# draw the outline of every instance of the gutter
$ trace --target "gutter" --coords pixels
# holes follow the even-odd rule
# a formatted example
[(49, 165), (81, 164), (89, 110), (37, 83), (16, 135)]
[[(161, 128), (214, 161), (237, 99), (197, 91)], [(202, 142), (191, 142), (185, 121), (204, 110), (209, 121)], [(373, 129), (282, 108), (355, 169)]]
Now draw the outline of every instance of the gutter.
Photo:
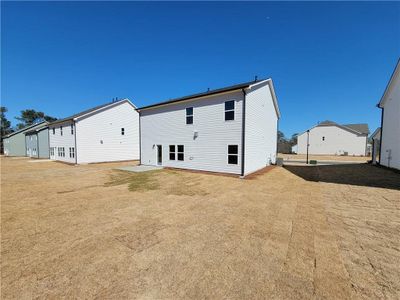
[(381, 164), (382, 148), (383, 129), (384, 112), (384, 107), (381, 107), (381, 129), (380, 133), (379, 150), (379, 164)]
[(242, 89), (243, 95), (242, 115), (242, 136), (241, 155), (241, 178), (244, 178), (245, 168), (245, 134), (246, 108), (246, 94), (245, 89)]

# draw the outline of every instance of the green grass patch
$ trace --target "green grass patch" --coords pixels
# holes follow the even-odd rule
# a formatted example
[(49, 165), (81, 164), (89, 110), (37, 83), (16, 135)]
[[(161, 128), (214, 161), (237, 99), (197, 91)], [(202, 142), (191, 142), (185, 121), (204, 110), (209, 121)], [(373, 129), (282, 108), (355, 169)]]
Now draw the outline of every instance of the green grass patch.
[(115, 186), (128, 184), (129, 191), (140, 191), (159, 190), (160, 186), (157, 179), (157, 174), (161, 171), (157, 170), (152, 171), (137, 173), (125, 171), (119, 171), (115, 174), (111, 174), (111, 180), (104, 185), (106, 186)]

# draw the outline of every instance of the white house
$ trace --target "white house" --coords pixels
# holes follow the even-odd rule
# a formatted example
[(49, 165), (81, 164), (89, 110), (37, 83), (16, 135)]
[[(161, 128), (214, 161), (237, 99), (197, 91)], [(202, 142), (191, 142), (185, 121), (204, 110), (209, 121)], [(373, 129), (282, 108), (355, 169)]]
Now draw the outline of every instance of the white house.
[(380, 164), (391, 168), (400, 169), (400, 65), (400, 60), (399, 60), (391, 77), (378, 106), (381, 110), (382, 114), (381, 125), (380, 156), (379, 160)]
[(371, 149), (372, 161), (373, 164), (376, 164), (377, 155), (379, 152), (380, 143), (381, 135), (381, 129), (379, 126), (371, 135), (369, 139), (370, 139), (370, 142), (372, 145)]
[(297, 140), (298, 150), (297, 148), (298, 154), (307, 154), (307, 143), (309, 144), (308, 151), (309, 154), (320, 155), (350, 155), (365, 156), (367, 153), (367, 145), (369, 130), (367, 124), (354, 124), (340, 125), (331, 121), (324, 121), (315, 126), (303, 133), (298, 135)]
[(280, 114), (272, 80), (266, 79), (236, 85), (179, 98), (139, 108), (141, 133), (141, 165), (159, 165), (167, 167), (179, 168), (236, 174), (244, 176), (275, 163), (277, 147), (277, 125)]
[(130, 160), (138, 160), (140, 156), (139, 151), (139, 115), (134, 105), (127, 99), (117, 101), (96, 107), (54, 122), (49, 125), (49, 135), (50, 159), (61, 161), (74, 164), (117, 161)]

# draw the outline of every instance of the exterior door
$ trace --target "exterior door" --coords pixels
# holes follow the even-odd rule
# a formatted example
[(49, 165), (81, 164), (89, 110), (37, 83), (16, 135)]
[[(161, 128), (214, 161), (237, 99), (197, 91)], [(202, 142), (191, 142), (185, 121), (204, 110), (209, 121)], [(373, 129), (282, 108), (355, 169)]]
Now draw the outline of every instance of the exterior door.
[(157, 145), (157, 163), (158, 165), (162, 165), (162, 145)]
[(162, 145), (157, 145), (157, 165), (160, 165), (161, 167), (162, 163)]

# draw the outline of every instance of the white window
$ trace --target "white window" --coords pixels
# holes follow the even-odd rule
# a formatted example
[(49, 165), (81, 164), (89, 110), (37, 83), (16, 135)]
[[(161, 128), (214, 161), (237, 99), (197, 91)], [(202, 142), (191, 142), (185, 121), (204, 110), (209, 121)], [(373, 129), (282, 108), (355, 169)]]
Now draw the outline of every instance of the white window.
[(121, 135), (125, 135), (125, 129), (123, 128), (121, 128)]
[(50, 147), (50, 156), (54, 156), (54, 147)]
[(184, 145), (178, 145), (177, 148), (177, 160), (184, 161)]
[(75, 125), (71, 124), (71, 135), (75, 134), (74, 133), (74, 126)]
[(325, 141), (325, 137), (323, 135), (322, 140), (323, 141)]
[(60, 126), (60, 134), (62, 137), (63, 133), (63, 128), (64, 127)]
[(70, 158), (74, 158), (75, 156), (75, 148), (73, 147), (69, 147), (69, 156)]
[(228, 145), (228, 164), (238, 164), (238, 145)]
[(193, 107), (188, 107), (190, 108), (186, 108), (186, 124), (193, 124)]
[(175, 160), (176, 158), (176, 149), (175, 145), (169, 145), (169, 159), (171, 160)]
[(56, 127), (52, 128), (53, 135), (55, 135), (55, 128)]
[(225, 104), (225, 121), (227, 121), (234, 120), (235, 116), (235, 101), (233, 100), (229, 101), (226, 101)]
[(61, 157), (65, 157), (65, 148), (63, 147), (58, 147), (58, 156)]

